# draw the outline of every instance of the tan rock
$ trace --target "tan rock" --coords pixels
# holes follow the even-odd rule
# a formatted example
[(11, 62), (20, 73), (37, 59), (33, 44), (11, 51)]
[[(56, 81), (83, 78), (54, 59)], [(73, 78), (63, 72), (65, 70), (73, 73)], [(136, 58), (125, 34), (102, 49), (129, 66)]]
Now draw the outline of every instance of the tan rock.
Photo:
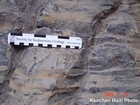
[(39, 18), (37, 26), (40, 27), (44, 26), (47, 27), (52, 28), (54, 24), (55, 20), (55, 18), (47, 14), (44, 15)]

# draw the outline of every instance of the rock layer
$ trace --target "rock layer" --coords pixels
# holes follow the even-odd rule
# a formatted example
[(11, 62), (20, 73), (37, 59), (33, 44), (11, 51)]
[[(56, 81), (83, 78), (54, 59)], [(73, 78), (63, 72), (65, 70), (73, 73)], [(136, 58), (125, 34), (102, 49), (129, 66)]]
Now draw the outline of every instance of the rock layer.
[[(12, 0), (4, 1), (2, 0), (0, 5), (4, 5), (0, 12), (0, 22), (4, 25), (0, 25), (0, 30), (2, 30), (0, 34), (0, 59), (1, 57), (0, 66), (0, 86), (1, 90), (0, 103), (2, 105), (140, 105), (140, 66), (139, 60), (140, 58), (139, 43), (140, 39), (139, 12), (139, 7), (140, 5), (138, 0), (86, 0), (42, 0), (38, 1), (28, 0)], [(71, 36), (77, 36), (83, 38), (83, 46), (81, 50), (66, 49), (52, 48), (30, 47), (18, 47), (7, 45), (7, 34), (10, 32), (26, 32), (31, 33), (56, 35)], [(139, 100), (139, 102), (134, 103), (122, 102), (93, 102), (89, 99), (113, 99), (111, 98), (121, 99), (126, 98)]]

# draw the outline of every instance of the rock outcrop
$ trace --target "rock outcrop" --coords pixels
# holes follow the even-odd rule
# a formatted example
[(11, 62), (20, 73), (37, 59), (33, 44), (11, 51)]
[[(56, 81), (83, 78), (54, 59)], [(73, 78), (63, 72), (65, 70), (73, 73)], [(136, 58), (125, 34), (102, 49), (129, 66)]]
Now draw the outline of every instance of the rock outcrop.
[[(25, 0), (1, 0), (0, 3), (0, 57), (0, 104), (3, 105), (140, 105), (140, 46), (139, 48), (140, 40), (140, 9), (139, 11), (140, 4), (140, 0), (86, 0)], [(77, 36), (83, 38), (83, 46), (81, 50), (73, 49), (47, 48), (35, 47), (10, 46), (7, 42), (7, 36), (9, 32), (20, 32), (55, 35), (72, 36)], [(99, 101), (94, 102), (93, 99), (107, 99), (112, 101), (113, 97), (115, 99), (121, 99), (138, 100), (138, 102), (104, 102)]]

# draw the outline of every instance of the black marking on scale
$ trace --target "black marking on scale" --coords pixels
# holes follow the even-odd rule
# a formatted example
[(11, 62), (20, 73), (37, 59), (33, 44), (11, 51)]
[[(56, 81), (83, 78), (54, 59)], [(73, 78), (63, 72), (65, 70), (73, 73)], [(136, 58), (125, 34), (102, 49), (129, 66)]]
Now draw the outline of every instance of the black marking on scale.
[(61, 45), (57, 45), (57, 47), (61, 48)]
[(69, 39), (69, 37), (63, 36), (58, 36), (58, 39)]
[(38, 44), (39, 47), (43, 47), (43, 44)]
[(22, 33), (11, 33), (11, 36), (22, 36)]
[(75, 46), (75, 49), (79, 49), (79, 47), (77, 46)]
[(37, 37), (46, 38), (46, 35), (44, 35), (34, 34), (34, 37)]
[(66, 48), (70, 48), (70, 46), (66, 46)]
[(20, 46), (24, 46), (24, 43), (19, 43)]
[(47, 47), (49, 48), (52, 48), (52, 45), (50, 44), (49, 43)]
[(15, 43), (14, 42), (10, 42), (11, 45), (15, 45)]
[(29, 43), (29, 46), (33, 46), (33, 43)]

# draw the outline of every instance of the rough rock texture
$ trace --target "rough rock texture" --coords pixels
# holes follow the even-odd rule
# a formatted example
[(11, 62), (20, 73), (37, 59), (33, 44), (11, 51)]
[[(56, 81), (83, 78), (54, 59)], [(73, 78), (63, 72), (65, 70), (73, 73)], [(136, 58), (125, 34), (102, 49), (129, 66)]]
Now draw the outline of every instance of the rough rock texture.
[(10, 66), (11, 59), (11, 55), (12, 55), (14, 51), (12, 47), (11, 49), (11, 46), (7, 44), (7, 34), (6, 36), (7, 32), (5, 33), (6, 32), (1, 32), (0, 41), (0, 59), (1, 57), (0, 62), (0, 83), (2, 87), (2, 83), (6, 80), (6, 75), (10, 69), (9, 64)]
[[(0, 60), (0, 104), (3, 105), (140, 105), (140, 33), (140, 0), (6, 0), (0, 0)], [(24, 32), (41, 34), (45, 34), (69, 36), (77, 36), (83, 38), (83, 46), (81, 50), (52, 48), (30, 47), (18, 47), (7, 45), (7, 34), (10, 32)], [(89, 99), (111, 99), (113, 98), (120, 99), (122, 98), (135, 99), (139, 100), (137, 103), (119, 102), (93, 102)], [(107, 96), (110, 92), (112, 96)], [(115, 93), (120, 93), (119, 96)]]

